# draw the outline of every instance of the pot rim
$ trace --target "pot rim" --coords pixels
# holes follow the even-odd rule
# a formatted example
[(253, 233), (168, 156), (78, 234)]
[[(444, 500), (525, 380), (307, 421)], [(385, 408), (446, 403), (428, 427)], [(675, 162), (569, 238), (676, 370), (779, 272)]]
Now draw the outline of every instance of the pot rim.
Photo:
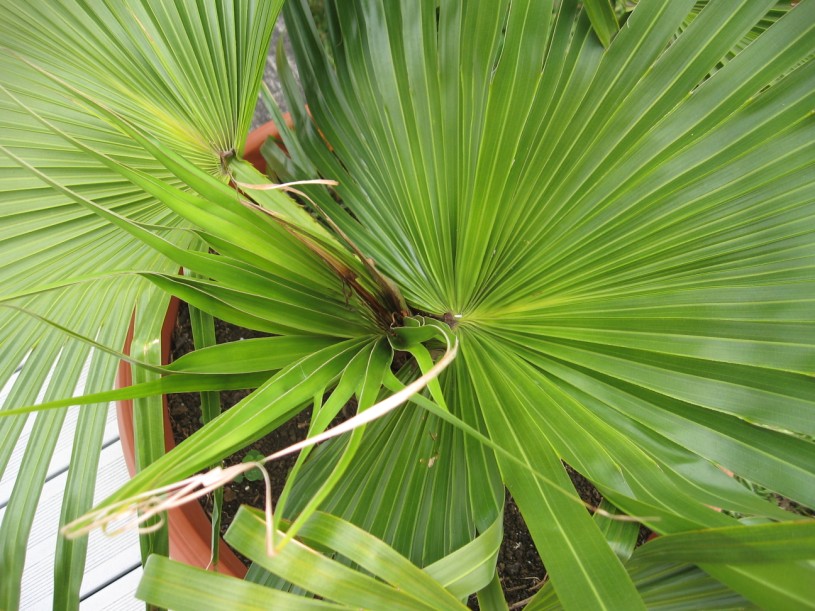
[[(168, 520), (171, 558), (202, 568), (209, 568), (211, 549), (211, 521), (199, 503), (190, 502), (168, 512)], [(131, 400), (117, 401), (117, 417), (123, 453), (129, 474), (132, 478), (135, 473), (135, 451), (133, 421), (133, 406)], [(265, 172), (266, 163), (260, 152), (260, 148), (267, 138), (280, 139), (280, 133), (273, 121), (269, 121), (251, 131), (245, 144), (244, 159), (249, 160), (260, 172)], [(219, 537), (219, 563), (214, 569), (221, 573), (241, 578), (245, 576), (247, 568), (223, 539)], [(180, 301), (173, 296), (170, 302), (161, 332), (161, 363), (168, 364), (171, 338), (177, 317)], [(176, 444), (172, 431), (166, 397), (163, 396), (165, 449), (168, 453)], [(116, 388), (132, 385), (131, 365), (121, 360), (117, 371)], [(129, 355), (134, 326), (135, 314), (131, 321), (126, 338), (123, 352)], [(287, 112), (283, 117), (288, 127), (292, 125), (291, 117)]]

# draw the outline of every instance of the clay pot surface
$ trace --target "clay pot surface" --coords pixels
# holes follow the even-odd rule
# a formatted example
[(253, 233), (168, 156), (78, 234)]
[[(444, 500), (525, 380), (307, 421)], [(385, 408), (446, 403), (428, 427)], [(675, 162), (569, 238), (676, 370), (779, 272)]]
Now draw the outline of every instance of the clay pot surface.
[[(168, 521), (171, 558), (196, 567), (207, 568), (210, 560), (211, 522), (198, 502), (190, 502), (168, 512)], [(126, 464), (131, 477), (135, 474), (135, 454), (132, 400), (117, 402), (118, 425)], [(272, 121), (258, 127), (248, 135), (243, 158), (249, 161), (261, 172), (265, 172), (266, 163), (260, 152), (260, 148), (267, 138), (279, 139), (279, 131)], [(248, 570), (221, 538), (219, 551), (220, 559), (216, 569), (222, 573), (242, 578)], [(171, 338), (178, 312), (179, 301), (172, 298), (163, 326), (161, 337), (162, 364), (168, 364)], [(120, 362), (115, 386), (121, 388), (132, 384), (131, 368), (127, 362)], [(168, 453), (176, 444), (172, 432), (166, 398), (163, 397), (165, 425), (165, 448)], [(133, 331), (132, 322), (125, 343), (124, 352), (129, 354)], [(290, 117), (286, 114), (285, 121), (290, 124)]]
[[(198, 502), (189, 502), (168, 512), (168, 526), (171, 558), (199, 568), (207, 568), (210, 561), (210, 551), (212, 523)], [(117, 402), (118, 425), (126, 464), (131, 477), (135, 474), (135, 454), (132, 400)], [(219, 545), (219, 562), (216, 568), (221, 573), (243, 578), (247, 569), (221, 538)], [(162, 330), (161, 341), (162, 363), (167, 364), (169, 359), (170, 343), (178, 312), (179, 303), (177, 299), (172, 298)], [(172, 432), (166, 398), (163, 396), (165, 449), (168, 453), (176, 444)], [(119, 365), (116, 383), (118, 387), (129, 386), (132, 382), (130, 365), (122, 360)], [(131, 325), (126, 339), (125, 352), (129, 353), (133, 329)]]

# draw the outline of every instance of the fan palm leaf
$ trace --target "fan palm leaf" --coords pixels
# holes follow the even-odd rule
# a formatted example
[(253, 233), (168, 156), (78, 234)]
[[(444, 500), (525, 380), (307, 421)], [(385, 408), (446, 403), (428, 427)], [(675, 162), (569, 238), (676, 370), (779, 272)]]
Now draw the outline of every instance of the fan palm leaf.
[[(77, 295), (111, 283), (87, 282), (93, 267), (77, 267), (60, 293), (39, 290), (59, 279), (35, 250), (54, 240), (68, 252), (75, 244), (19, 202), (15, 180), (46, 194), (42, 210), (60, 206), (99, 232), (119, 231), (137, 259), (123, 261), (96, 250), (135, 294), (155, 286), (219, 317), (305, 343), (280, 360), (257, 357), (218, 376), (217, 361), (234, 347), (214, 347), (126, 392), (135, 397), (173, 388), (212, 390), (256, 379), (260, 388), (153, 464), (101, 505), (101, 511), (207, 468), (311, 405), (310, 436), (322, 435), (345, 402), (356, 397), (360, 421), (417, 377), (427, 388), (408, 405), (302, 454), (288, 480), (272, 526), (291, 529), (272, 558), (265, 555), (263, 519), (244, 511), (227, 537), (257, 563), (249, 578), (272, 588), (317, 595), (342, 606), (449, 606), (475, 590), (483, 601), (496, 599), (495, 566), (504, 484), (516, 499), (551, 581), (530, 607), (631, 608), (673, 603), (671, 587), (686, 579), (689, 604), (807, 605), (815, 554), (805, 522), (737, 483), (725, 470), (806, 505), (814, 506), (813, 297), (815, 2), (643, 0), (619, 23), (608, 1), (479, 0), (432, 2), (365, 0), (325, 3), (326, 37), (319, 36), (306, 0), (291, 0), (283, 7), (303, 88), (282, 71), (296, 127), (281, 130), (291, 158), (265, 148), (278, 182), (302, 181), (298, 203), (268, 186), (239, 159), (270, 21), (249, 3), (200, 11), (145, 2), (119, 12), (100, 7), (99, 29), (80, 11), (63, 10), (68, 37), (89, 32), (95, 53), (112, 46), (124, 78), (96, 63), (89, 79), (75, 60), (59, 58), (22, 8), (13, 34), (3, 101), (25, 128), (4, 142), (19, 251), (20, 271), (33, 235), (32, 283), (23, 276), (7, 290), (48, 321), (117, 351), (122, 338), (98, 333), (102, 313), (75, 324)], [(175, 591), (183, 578), (228, 589), (251, 607), (259, 590), (152, 559), (140, 595), (154, 604), (196, 605)], [(611, 528), (576, 498), (564, 462), (589, 479), (606, 498), (606, 515), (624, 512), (665, 536), (665, 543), (631, 554), (631, 528)], [(706, 538), (734, 536), (741, 551), (779, 543), (802, 532), (795, 556), (745, 564), (738, 554), (697, 554)], [(70, 372), (40, 400), (39, 410), (118, 397), (106, 392), (69, 400)], [(1, 367), (11, 371), (37, 341), (13, 341)], [(24, 368), (44, 377), (57, 353), (50, 345)], [(36, 403), (30, 380), (23, 377), (11, 408)], [(60, 411), (42, 411), (42, 444), (59, 423)], [(69, 172), (27, 148), (64, 151)], [(396, 351), (408, 352), (410, 365), (390, 373)], [(369, 564), (357, 547), (363, 540), (381, 556)], [(753, 526), (738, 523), (737, 514), (780, 524)], [(312, 547), (339, 553), (337, 560), (315, 556)], [(212, 74), (225, 85), (215, 91), (203, 84)], [(72, 368), (88, 346), (78, 341)]]
[[(85, 145), (90, 144), (112, 158), (175, 186), (181, 183), (141, 147), (66, 94), (65, 88), (39, 71), (46, 70), (75, 87), (80, 87), (160, 136), (182, 154), (210, 172), (220, 173), (220, 152), (241, 148), (248, 130), (274, 18), (281, 3), (225, 2), (202, 13), (191, 11), (192, 3), (167, 5), (159, 2), (130, 3), (126, 5), (10, 2), (2, 8), (0, 71), (0, 139), (5, 150), (85, 197), (138, 223), (164, 227), (167, 236), (182, 247), (193, 247), (201, 242), (191, 232), (175, 230), (183, 221), (146, 192), (55, 133), (30, 114), (32, 110)], [(149, 344), (150, 313), (167, 307), (163, 293), (130, 272), (151, 270), (167, 273), (178, 265), (70, 200), (6, 155), (0, 155), (2, 271), (4, 296), (74, 278), (86, 278), (82, 283), (39, 294), (14, 303), (119, 350), (136, 303), (139, 307), (136, 336)], [(57, 329), (36, 325), (26, 311), (4, 309), (0, 318), (0, 366), (4, 382), (21, 366), (5, 408), (33, 403), (43, 387), (47, 398), (72, 396), (89, 351), (86, 344), (69, 340)], [(65, 411), (38, 416), (0, 531), (2, 541), (3, 609), (16, 607), (28, 532)], [(82, 410), (65, 496), (61, 521), (66, 524), (90, 509), (105, 418), (100, 409)], [(57, 548), (55, 606), (75, 606), (85, 559), (85, 542), (61, 539)], [(85, 392), (109, 389), (116, 363), (109, 354), (94, 353)], [(23, 415), (0, 421), (0, 474), (4, 470), (25, 422)], [(103, 283), (88, 277), (109, 276)], [(216, 77), (222, 86), (209, 86)]]

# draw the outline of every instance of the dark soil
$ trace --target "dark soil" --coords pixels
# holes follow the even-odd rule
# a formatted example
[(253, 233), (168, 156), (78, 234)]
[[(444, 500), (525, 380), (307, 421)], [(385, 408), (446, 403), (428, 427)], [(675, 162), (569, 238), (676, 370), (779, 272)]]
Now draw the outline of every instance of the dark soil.
[[(546, 572), (524, 521), (517, 506), (508, 491), (504, 514), (504, 539), (499, 552), (497, 567), (503, 586), (505, 598), (509, 605), (518, 604), (534, 595), (545, 582)], [(581, 498), (596, 507), (603, 500), (598, 491), (582, 476), (567, 466), (567, 470)], [(472, 609), (479, 609), (477, 600), (474, 594), (470, 599), (468, 606)]]
[[(510, 605), (516, 604), (534, 595), (544, 582), (546, 573), (521, 515), (511, 496), (507, 492), (507, 500), (504, 516), (504, 540), (499, 553), (497, 565), (507, 601)], [(227, 465), (237, 464), (253, 448), (265, 456), (303, 439), (308, 428), (308, 414), (304, 412), (271, 435), (244, 449), (226, 460)], [(168, 397), (173, 433), (177, 441), (186, 438), (201, 426), (200, 400), (198, 393), (180, 393)], [(254, 481), (245, 480), (240, 483), (233, 482), (225, 487), (221, 531), (225, 532), (242, 503), (262, 508), (265, 501), (264, 480)], [(192, 350), (193, 345), (187, 307), (182, 303), (172, 340), (171, 357), (176, 359)], [(266, 464), (271, 479), (273, 500), (280, 494), (287, 475), (296, 460), (296, 455)], [(243, 329), (217, 321), (216, 326), (217, 343), (222, 343), (263, 336), (264, 334)], [(600, 503), (601, 497), (597, 490), (579, 474), (567, 467), (575, 487), (583, 500), (595, 506)], [(222, 409), (228, 409), (247, 395), (250, 391), (228, 391), (221, 393)], [(212, 511), (212, 500), (209, 496), (200, 501), (209, 516)], [(468, 605), (473, 609), (478, 609), (477, 599), (473, 595)]]
[[(224, 487), (221, 529), (222, 536), (231, 523), (241, 504), (246, 504), (260, 508), (265, 505), (265, 485), (263, 480), (251, 481), (245, 479), (239, 483), (233, 481)], [(167, 396), (174, 438), (179, 441), (188, 437), (202, 426), (202, 418), (199, 393), (180, 393)], [(303, 413), (271, 435), (227, 458), (224, 462), (227, 466), (240, 463), (248, 452), (254, 449), (266, 456), (301, 440), (305, 437), (308, 424), (308, 415)], [(171, 356), (173, 360), (193, 350), (193, 341), (187, 304), (181, 303), (171, 343)], [(266, 464), (272, 487), (272, 498), (276, 499), (282, 490), (283, 484), (296, 459), (295, 455)], [(266, 334), (233, 326), (216, 320), (216, 343), (224, 343), (262, 337)], [(249, 394), (250, 390), (238, 391), (225, 391), (220, 393), (222, 411), (232, 407)], [(210, 517), (212, 513), (212, 496), (208, 495), (199, 501)], [(249, 561), (241, 556), (242, 561), (248, 566)]]

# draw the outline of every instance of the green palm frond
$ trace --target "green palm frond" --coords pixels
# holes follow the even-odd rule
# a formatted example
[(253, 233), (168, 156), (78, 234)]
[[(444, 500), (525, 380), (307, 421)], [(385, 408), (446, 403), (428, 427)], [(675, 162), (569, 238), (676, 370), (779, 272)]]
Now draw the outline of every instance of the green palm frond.
[[(0, 29), (13, 52), (2, 55), (2, 188), (0, 237), (14, 254), (3, 269), (4, 291), (55, 327), (44, 331), (16, 311), (0, 318), (0, 372), (9, 373), (30, 353), (8, 407), (29, 409), (56, 356), (56, 324), (118, 352), (123, 338), (104, 324), (97, 297), (114, 287), (130, 297), (110, 315), (125, 325), (136, 300), (176, 295), (214, 316), (277, 335), (261, 344), (208, 348), (170, 368), (149, 370), (131, 390), (66, 400), (88, 347), (78, 340), (39, 407), (37, 440), (45, 445), (59, 425), (59, 406), (180, 389), (209, 391), (257, 383), (257, 390), (152, 464), (100, 506), (101, 511), (207, 468), (308, 408), (312, 411), (309, 436), (323, 435), (345, 403), (355, 399), (360, 418), (412, 383), (427, 386), (409, 404), (300, 455), (272, 523), (284, 541), (267, 557), (263, 517), (244, 509), (227, 538), (256, 562), (249, 585), (151, 558), (139, 596), (154, 603), (192, 609), (198, 602), (177, 592), (182, 580), (219, 588), (254, 609), (265, 584), (281, 605), (295, 605), (294, 593), (323, 597), (312, 606), (455, 608), (471, 592), (498, 603), (495, 567), (505, 484), (524, 516), (551, 583), (530, 601), (530, 608), (625, 608), (739, 605), (797, 608), (809, 604), (815, 554), (809, 522), (750, 492), (725, 470), (807, 506), (815, 506), (814, 329), (815, 233), (815, 2), (642, 0), (619, 21), (610, 2), (566, 0), (325, 1), (326, 32), (317, 32), (308, 1), (290, 0), (283, 8), (302, 85), (279, 63), (295, 127), (281, 129), (287, 152), (265, 147), (278, 182), (301, 181), (295, 194), (280, 193), (240, 159), (276, 3), (172, 4), (145, 1), (91, 10), (65, 5), (45, 20), (69, 40), (88, 39), (88, 62), (59, 54), (24, 5)], [(592, 518), (573, 490), (563, 463), (580, 472), (603, 493), (603, 511)], [(622, 512), (666, 537), (632, 553), (635, 526), (615, 524)], [(13, 512), (19, 516), (30, 506), (41, 465), (32, 457)], [(17, 531), (4, 523), (0, 536), (15, 561)], [(733, 537), (734, 548), (703, 552), (706, 545)], [(780, 557), (778, 548), (797, 537), (794, 557)], [(23, 422), (16, 416), (0, 420), (13, 436)], [(16, 573), (3, 574), (13, 607)], [(55, 259), (65, 259), (68, 273), (53, 269)], [(397, 373), (397, 351), (409, 361)], [(69, 277), (60, 290), (40, 290)], [(145, 318), (161, 319), (154, 305)]]
[[(76, 193), (145, 226), (163, 227), (166, 236), (184, 249), (202, 244), (194, 234), (179, 228), (184, 222), (141, 188), (113, 171), (30, 115), (29, 109), (82, 143), (174, 187), (182, 184), (137, 143), (101, 119), (66, 90), (66, 85), (78, 88), (143, 127), (202, 168), (221, 173), (221, 153), (241, 148), (249, 127), (273, 23), (280, 3), (222, 2), (201, 13), (193, 3), (146, 2), (128, 4), (55, 2), (41, 3), (5, 2), (0, 21), (0, 144), (0, 240), (2, 251), (3, 296), (75, 278), (78, 284), (14, 302), (101, 343), (120, 350), (135, 304), (153, 309), (166, 307), (164, 295), (131, 271), (173, 272), (179, 266), (75, 203), (24, 169), (10, 155), (18, 157)], [(25, 361), (5, 408), (33, 404), (41, 387), (47, 384), (46, 399), (72, 395), (89, 348), (68, 339), (58, 330), (38, 325), (28, 314), (3, 307), (0, 322), (0, 377), (4, 382)], [(2, 576), (3, 608), (15, 608), (31, 519), (65, 412), (38, 416), (32, 438), (0, 531), (3, 543)], [(76, 435), (84, 440), (75, 448), (61, 521), (67, 523), (89, 510), (105, 418), (97, 409), (83, 411)], [(62, 540), (57, 555), (57, 606), (77, 599), (85, 558), (85, 542)], [(110, 356), (94, 352), (93, 371), (84, 390), (92, 392), (110, 389), (116, 364)], [(4, 471), (24, 422), (23, 416), (0, 420), (0, 473)], [(138, 321), (150, 319), (141, 308)]]
[[(784, 516), (725, 477), (715, 465), (760, 478), (782, 493), (812, 506), (813, 444), (783, 431), (812, 434), (812, 238), (812, 36), (811, 5), (777, 8), (774, 2), (709, 3), (703, 7), (687, 2), (641, 2), (605, 53), (593, 37), (589, 20), (577, 2), (562, 2), (553, 17), (545, 3), (441, 3), (439, 7), (410, 8), (404, 3), (359, 2), (340, 8), (327, 3), (331, 51), (324, 53), (301, 1), (284, 7), (306, 96), (289, 89), (290, 107), (310, 109), (296, 120), (298, 145), (308, 160), (292, 177), (331, 176), (353, 219), (322, 193), (308, 192), (399, 284), (413, 307), (455, 319), (465, 358), (465, 384), (474, 384), (481, 416), (492, 439), (515, 455), (549, 451), (578, 469), (631, 514), (661, 516), (649, 526), (663, 532), (729, 523), (705, 505), (750, 507), (747, 513)], [(623, 592), (609, 560), (595, 573), (584, 567), (592, 544), (585, 528), (562, 525), (571, 538), (559, 545), (537, 531), (569, 511), (543, 516), (541, 509), (554, 495), (536, 487), (528, 471), (498, 458), (502, 473), (529, 524), (554, 585), (577, 599), (561, 599), (568, 606), (596, 606), (613, 595), (595, 596), (591, 589), (607, 578)], [(740, 588), (738, 570), (715, 574), (747, 596), (762, 600), (760, 588)], [(549, 477), (560, 478), (555, 462), (535, 453), (537, 469), (550, 460)], [(725, 56), (731, 60), (710, 76)]]

